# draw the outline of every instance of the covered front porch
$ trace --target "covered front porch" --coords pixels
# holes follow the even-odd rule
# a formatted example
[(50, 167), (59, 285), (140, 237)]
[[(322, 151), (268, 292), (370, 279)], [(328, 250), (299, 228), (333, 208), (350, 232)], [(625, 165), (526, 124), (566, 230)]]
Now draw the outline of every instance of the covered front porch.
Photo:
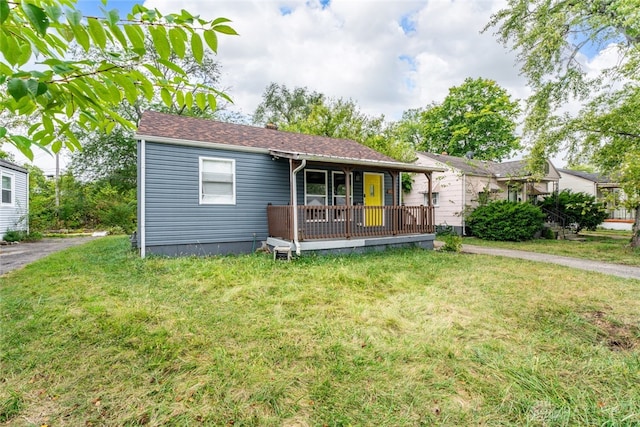
[[(364, 161), (340, 158), (322, 158), (295, 153), (272, 152), (273, 157), (289, 159), (290, 165), (291, 202), (287, 205), (267, 205), (268, 237), (267, 243), (271, 246), (287, 247), (299, 254), (303, 251), (337, 252), (375, 250), (388, 247), (413, 245), (432, 249), (435, 229), (434, 206), (406, 206), (401, 203), (401, 172), (425, 173), (428, 184), (425, 193), (431, 193), (432, 168), (399, 162)], [(332, 179), (318, 182), (316, 177), (332, 175)], [(308, 203), (299, 203), (299, 197)], [(310, 184), (311, 177), (317, 181)], [(337, 181), (334, 174), (340, 174)]]

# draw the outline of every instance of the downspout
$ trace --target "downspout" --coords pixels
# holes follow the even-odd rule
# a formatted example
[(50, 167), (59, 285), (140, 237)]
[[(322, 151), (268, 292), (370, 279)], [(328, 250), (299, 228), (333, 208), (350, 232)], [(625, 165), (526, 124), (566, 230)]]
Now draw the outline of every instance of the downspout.
[(145, 201), (146, 193), (145, 189), (146, 183), (146, 148), (145, 141), (143, 138), (140, 142), (140, 158), (139, 179), (140, 191), (139, 222), (138, 226), (139, 230), (139, 236), (140, 254), (141, 258), (145, 258), (146, 252), (146, 225), (145, 220), (146, 214), (145, 210), (146, 206), (146, 199)]
[[(306, 159), (302, 159), (302, 163), (297, 168), (292, 171), (292, 201), (293, 211), (294, 243), (296, 247), (296, 255), (300, 256), (301, 253), (298, 238), (298, 222), (297, 199), (297, 183), (296, 174), (306, 166)], [(291, 165), (293, 165), (293, 161), (291, 158), (290, 161)]]
[(466, 203), (466, 174), (463, 173), (462, 197), (462, 235), (465, 236), (466, 234), (466, 221), (465, 217)]

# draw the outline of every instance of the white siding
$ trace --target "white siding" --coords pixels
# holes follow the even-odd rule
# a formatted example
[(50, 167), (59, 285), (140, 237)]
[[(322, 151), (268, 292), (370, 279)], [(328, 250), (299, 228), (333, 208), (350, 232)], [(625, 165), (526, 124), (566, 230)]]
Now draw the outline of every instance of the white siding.
[(561, 177), (559, 181), (559, 191), (567, 189), (571, 190), (573, 192), (581, 192), (589, 194), (593, 196), (597, 196), (594, 182), (577, 176), (561, 172)]
[[(432, 159), (418, 153), (418, 159), (415, 164), (426, 166), (442, 167), (448, 170), (444, 172), (434, 172), (432, 176), (432, 183), (435, 191), (439, 192), (439, 204), (435, 209), (435, 221), (436, 225), (445, 225), (462, 227), (463, 223), (462, 213), (463, 209), (462, 198), (463, 200), (463, 178), (459, 170), (452, 168), (445, 164)], [(412, 191), (404, 196), (404, 204), (412, 206), (421, 205), (425, 205), (425, 194), (428, 190), (427, 185), (428, 181), (424, 174), (414, 174)]]
[(28, 174), (20, 171), (5, 167), (0, 164), (0, 174), (6, 174), (12, 177), (14, 184), (13, 188), (14, 192), (14, 205), (4, 205), (0, 203), (0, 240), (8, 230), (28, 230)]

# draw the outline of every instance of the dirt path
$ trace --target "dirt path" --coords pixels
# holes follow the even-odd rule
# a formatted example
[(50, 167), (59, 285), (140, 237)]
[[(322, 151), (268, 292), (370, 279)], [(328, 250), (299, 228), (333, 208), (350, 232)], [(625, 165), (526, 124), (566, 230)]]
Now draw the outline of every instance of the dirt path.
[(47, 238), (37, 242), (21, 243), (9, 245), (0, 245), (0, 275), (3, 275), (13, 270), (19, 269), (27, 264), (40, 259), (54, 252), (85, 243), (96, 238), (92, 236), (85, 236), (83, 237), (57, 238)]
[(640, 267), (622, 265), (569, 257), (527, 251), (503, 249), (462, 244), (462, 252), (474, 254), (482, 254), (522, 259), (534, 261), (552, 263), (574, 268), (602, 273), (616, 276), (624, 278), (630, 278), (640, 280)]

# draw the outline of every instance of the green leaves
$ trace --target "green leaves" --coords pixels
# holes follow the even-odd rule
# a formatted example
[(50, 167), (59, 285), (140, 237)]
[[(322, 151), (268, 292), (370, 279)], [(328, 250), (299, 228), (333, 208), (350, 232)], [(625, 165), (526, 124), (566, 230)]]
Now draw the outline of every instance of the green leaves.
[(7, 0), (0, 0), (0, 25), (4, 23), (7, 19), (9, 15), (10, 11), (9, 5)]
[[(108, 132), (116, 126), (133, 127), (134, 123), (117, 112), (122, 100), (133, 105), (142, 99), (151, 100), (156, 96), (169, 107), (215, 109), (218, 95), (227, 100), (227, 94), (217, 92), (211, 85), (216, 77), (187, 75), (182, 66), (172, 59), (190, 57), (201, 65), (205, 57), (205, 40), (208, 47), (218, 50), (218, 34), (236, 35), (227, 18), (206, 21), (185, 11), (166, 15), (142, 5), (134, 5), (126, 21), (121, 21), (117, 10), (104, 11), (105, 17), (84, 17), (74, 6), (76, 0), (34, 0), (15, 2), (0, 0), (0, 110), (7, 113), (15, 122), (26, 121), (33, 123), (25, 134), (8, 126), (1, 128), (0, 141), (13, 144), (27, 155), (31, 155), (31, 144), (50, 146), (55, 152), (63, 146), (77, 148), (81, 145), (74, 133), (78, 128), (85, 132), (96, 130)], [(149, 49), (148, 39), (160, 58), (150, 63), (143, 63)], [(71, 47), (75, 43), (87, 53), (81, 58), (72, 60)], [(34, 69), (23, 69), (34, 62), (38, 64)]]
[(18, 101), (29, 93), (27, 86), (24, 80), (19, 78), (13, 78), (8, 81), (7, 86), (7, 90), (10, 95), (17, 101)]
[(44, 36), (46, 33), (49, 26), (49, 20), (44, 10), (34, 5), (29, 3), (23, 2), (22, 7), (26, 16), (29, 20), (32, 25), (37, 31), (40, 35)]

